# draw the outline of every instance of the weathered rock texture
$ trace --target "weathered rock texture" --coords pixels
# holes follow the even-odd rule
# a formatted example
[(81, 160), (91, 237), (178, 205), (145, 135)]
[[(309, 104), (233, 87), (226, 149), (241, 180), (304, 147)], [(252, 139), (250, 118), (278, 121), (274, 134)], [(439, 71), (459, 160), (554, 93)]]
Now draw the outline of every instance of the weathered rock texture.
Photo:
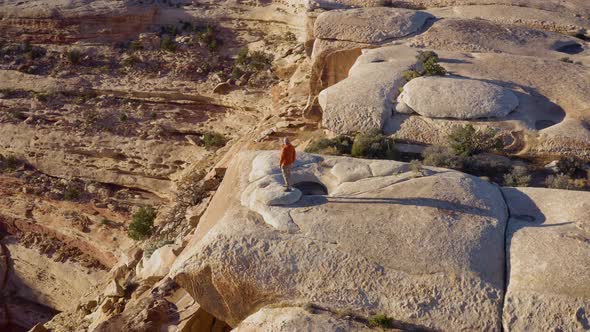
[(242, 321), (238, 327), (233, 331), (240, 332), (275, 331), (279, 332), (302, 331), (316, 331), (320, 332), (343, 331), (358, 331), (360, 332), (373, 331), (364, 324), (348, 319), (337, 318), (325, 312), (313, 312), (313, 308), (308, 311), (299, 307), (288, 307), (286, 308), (264, 308)]
[(444, 19), (438, 21), (426, 32), (412, 39), (411, 44), (417, 47), (441, 50), (472, 52), (508, 53), (535, 56), (552, 55), (556, 57), (561, 57), (565, 54), (557, 51), (578, 45), (583, 42), (576, 38), (563, 35), (559, 33), (534, 29), (513, 25), (500, 24), (480, 19)]
[(441, 77), (432, 76), (428, 77), (420, 77), (412, 80), (404, 86), (403, 91), (398, 97), (397, 111), (403, 112), (408, 108), (418, 114), (432, 118), (472, 119), (494, 117), (502, 118), (514, 110), (519, 104), (518, 98), (509, 90), (497, 85), (481, 81), (451, 77)]
[(403, 72), (416, 64), (417, 50), (409, 48), (395, 46), (371, 50), (364, 50), (362, 54), (351, 69), (347, 78), (323, 90), (319, 95), (319, 103), (322, 109), (322, 126), (338, 134), (351, 133), (376, 129), (381, 129), (393, 112), (393, 101), (406, 81), (403, 77)]
[(505, 331), (547, 331), (551, 330), (572, 331), (590, 330), (590, 275), (588, 271), (590, 264), (590, 193), (536, 188), (504, 188), (503, 192), (509, 206), (510, 218), (507, 230), (508, 276), (508, 285), (504, 309), (504, 319), (503, 323)]
[[(391, 40), (405, 37), (418, 32), (424, 28), (428, 20), (434, 17), (424, 12), (395, 8), (381, 8), (361, 8), (342, 11), (330, 11), (319, 14), (315, 20), (312, 33), (314, 40), (312, 56), (312, 67), (310, 81), (310, 93), (313, 99), (318, 95), (321, 90), (333, 85), (347, 77), (348, 71), (361, 53), (362, 48), (372, 48)], [(312, 109), (318, 100), (312, 99), (308, 107), (307, 115), (311, 117), (318, 116)], [(354, 86), (353, 90), (360, 86)]]
[[(257, 207), (255, 214), (247, 200), (252, 194), (248, 189), (266, 183), (280, 183), (280, 173), (268, 163), (279, 157), (277, 152), (243, 153), (235, 159), (192, 240), (171, 269), (175, 280), (184, 288), (209, 312), (235, 326), (263, 306), (280, 302), (303, 303), (312, 302), (324, 307), (350, 311), (363, 316), (378, 312), (387, 314), (412, 326), (448, 330), (496, 330), (500, 328), (504, 266), (504, 230), (507, 217), (506, 207), (498, 188), (474, 177), (451, 171), (424, 169), (425, 177), (413, 172), (404, 172), (404, 163), (332, 157), (307, 157), (318, 161), (303, 163), (293, 170), (294, 182), (311, 181), (324, 183), (330, 192), (329, 196), (304, 196), (293, 205)], [(353, 179), (341, 178), (339, 169), (354, 167), (366, 169)]]
[(392, 8), (360, 8), (341, 11), (331, 11), (325, 12), (319, 15), (315, 22), (314, 34), (316, 38), (328, 40), (332, 40), (349, 41), (362, 43), (377, 44), (393, 39), (407, 36), (420, 30), (425, 24), (427, 20), (433, 18), (431, 15), (425, 12)]
[(23, 1), (9, 0), (0, 3), (0, 33), (3, 37), (19, 40), (27, 40), (40, 43), (69, 43), (81, 40), (120, 40), (136, 36), (154, 22), (157, 12), (156, 6), (141, 5), (135, 1), (84, 1), (80, 0), (68, 1), (64, 0), (50, 1)]

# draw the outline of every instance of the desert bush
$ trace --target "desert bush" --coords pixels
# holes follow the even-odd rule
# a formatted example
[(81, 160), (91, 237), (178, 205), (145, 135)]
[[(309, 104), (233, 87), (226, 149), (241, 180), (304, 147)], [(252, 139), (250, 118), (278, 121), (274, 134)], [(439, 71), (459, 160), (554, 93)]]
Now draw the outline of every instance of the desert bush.
[(120, 121), (123, 122), (127, 121), (128, 119), (128, 115), (125, 113), (120, 113), (119, 118)]
[(502, 149), (503, 145), (502, 141), (497, 136), (497, 131), (491, 128), (487, 128), (484, 130), (476, 130), (474, 126), (470, 124), (457, 128), (451, 132), (448, 137), (449, 144), (454, 151), (459, 155), (466, 157), (483, 152), (487, 152), (498, 151)]
[(409, 82), (410, 81), (413, 79), (421, 76), (421, 74), (415, 70), (411, 69), (412, 70), (407, 70), (402, 73), (403, 76), (405, 80)]
[(571, 189), (571, 178), (567, 175), (563, 174), (560, 174), (556, 175), (551, 175), (546, 178), (545, 183), (546, 187), (556, 189)]
[(165, 36), (161, 41), (161, 46), (160, 44), (161, 49), (170, 52), (175, 52), (177, 48), (177, 46), (176, 44), (170, 36)]
[(223, 134), (210, 131), (212, 132), (205, 132), (203, 135), (202, 140), (203, 144), (206, 148), (211, 150), (223, 147), (227, 143), (227, 139)]
[(74, 186), (70, 185), (65, 189), (63, 197), (65, 199), (63, 200), (74, 201), (75, 201), (79, 199), (81, 194), (80, 191)]
[(331, 139), (323, 138), (312, 140), (309, 145), (305, 148), (305, 152), (322, 154), (339, 155), (350, 154), (352, 149), (353, 141), (351, 137), (341, 135)]
[(438, 64), (438, 59), (437, 57), (435, 61), (434, 58), (430, 58), (430, 59), (425, 62), (424, 61), (423, 67), (424, 65), (424, 74), (427, 76), (443, 76), (447, 74), (447, 72), (445, 68)]
[(371, 327), (392, 328), (394, 323), (393, 319), (384, 314), (379, 314), (368, 317), (368, 320), (367, 324)]
[(195, 36), (199, 43), (205, 44), (210, 51), (214, 51), (218, 49), (222, 44), (222, 40), (217, 38), (216, 33), (216, 29), (212, 26), (208, 25), (201, 31), (196, 32)]
[(373, 159), (393, 159), (395, 154), (394, 151), (394, 144), (393, 140), (385, 136), (378, 130), (373, 130), (369, 132), (357, 134), (352, 144), (351, 155), (354, 157)]
[(587, 174), (584, 169), (585, 163), (584, 161), (574, 156), (566, 156), (558, 160), (557, 167), (559, 170), (559, 172), (574, 178), (585, 177)]
[(73, 65), (78, 65), (81, 63), (83, 55), (82, 51), (81, 51), (77, 49), (70, 49), (66, 51), (66, 58), (69, 63)]
[(142, 240), (150, 236), (152, 232), (153, 227), (155, 218), (157, 214), (155, 210), (151, 207), (142, 207), (133, 215), (133, 219), (128, 229), (128, 236), (133, 239), (137, 241)]
[(511, 168), (510, 161), (506, 162), (502, 157), (486, 153), (484, 154), (478, 154), (467, 157), (464, 157), (463, 167), (463, 171), (470, 174), (480, 176), (485, 176), (499, 182), (502, 180), (504, 174), (508, 172)]
[(421, 62), (424, 63), (428, 61), (433, 61), (437, 62), (439, 59), (438, 54), (433, 51), (419, 51), (417, 55), (416, 54), (416, 59)]
[(0, 169), (6, 170), (8, 171), (12, 171), (16, 169), (20, 163), (19, 159), (14, 155), (8, 155), (6, 156), (0, 155)]
[(449, 147), (432, 145), (424, 149), (422, 153), (423, 159), (423, 163), (426, 165), (437, 167), (449, 168), (458, 170), (462, 169), (466, 158), (457, 155), (455, 151)]
[(575, 62), (568, 57), (563, 57), (559, 59), (561, 61), (567, 63), (573, 63)]
[(272, 54), (261, 51), (251, 51), (247, 48), (242, 48), (239, 52), (236, 59), (236, 65), (240, 66), (242, 70), (252, 72), (258, 72), (270, 68), (274, 59)]
[(140, 58), (135, 55), (131, 55), (126, 57), (121, 61), (121, 65), (125, 67), (132, 67), (141, 62)]
[(174, 37), (177, 35), (178, 35), (179, 30), (177, 26), (175, 25), (165, 25), (160, 27), (160, 36), (164, 36), (165, 35), (169, 36)]
[(410, 171), (411, 171), (417, 174), (422, 174), (422, 171), (423, 165), (421, 161), (416, 159), (411, 161), (410, 160), (409, 167)]
[(525, 187), (529, 185), (531, 181), (531, 177), (526, 167), (524, 166), (514, 166), (510, 172), (504, 175), (503, 180), (505, 186), (518, 187)]

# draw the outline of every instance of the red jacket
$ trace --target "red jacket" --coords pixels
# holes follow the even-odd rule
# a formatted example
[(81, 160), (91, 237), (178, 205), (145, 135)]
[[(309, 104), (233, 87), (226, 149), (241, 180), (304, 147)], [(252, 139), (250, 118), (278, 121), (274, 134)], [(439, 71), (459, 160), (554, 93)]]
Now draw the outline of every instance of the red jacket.
[(296, 158), (296, 152), (294, 147), (290, 144), (285, 144), (287, 145), (283, 145), (280, 158), (280, 165), (281, 167), (288, 166), (294, 163)]

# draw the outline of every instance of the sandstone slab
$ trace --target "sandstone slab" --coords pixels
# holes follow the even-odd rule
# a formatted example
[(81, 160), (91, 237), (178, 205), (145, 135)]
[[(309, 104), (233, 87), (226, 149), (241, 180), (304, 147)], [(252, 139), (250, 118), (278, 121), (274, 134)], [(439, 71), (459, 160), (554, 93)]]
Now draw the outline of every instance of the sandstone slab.
[(504, 188), (503, 191), (507, 201), (511, 217), (507, 227), (508, 281), (503, 323), (505, 331), (547, 331), (551, 330), (572, 331), (581, 331), (590, 329), (590, 252), (590, 193), (583, 192), (536, 188)]
[(373, 8), (361, 8), (342, 11), (330, 11), (320, 14), (315, 21), (314, 34), (316, 38), (325, 39), (349, 41), (373, 44), (407, 36), (420, 30), (425, 24), (427, 20), (433, 18), (429, 13), (424, 12), (398, 8), (390, 8), (377, 7)]
[[(482, 81), (449, 77), (420, 77), (412, 80), (405, 85), (402, 92), (397, 99), (399, 104), (405, 104), (409, 108), (421, 115), (434, 118), (473, 119), (492, 117), (504, 117), (514, 110), (519, 104), (518, 98), (509, 90), (500, 86)], [(403, 105), (400, 109), (404, 110)]]
[[(249, 180), (258, 152), (242, 153), (234, 159), (205, 217), (215, 219), (201, 221), (194, 237), (174, 265), (171, 274), (207, 311), (234, 326), (266, 305), (285, 302), (312, 303), (334, 310), (348, 310), (363, 317), (379, 311), (415, 327), (445, 330), (500, 330), (504, 279), (504, 230), (507, 217), (506, 207), (498, 188), (480, 179), (452, 171), (428, 169), (430, 175), (421, 177), (409, 172), (380, 177), (371, 177), (343, 183), (331, 173), (331, 169), (348, 158), (323, 156), (321, 161), (304, 166), (295, 172), (295, 182), (316, 180), (329, 189), (328, 196), (304, 196), (294, 205), (274, 208), (282, 211), (297, 228), (291, 231), (276, 227), (261, 213), (243, 202), (253, 184)], [(361, 193), (338, 189), (342, 186), (366, 181)], [(270, 173), (260, 180), (275, 181), (276, 174)]]

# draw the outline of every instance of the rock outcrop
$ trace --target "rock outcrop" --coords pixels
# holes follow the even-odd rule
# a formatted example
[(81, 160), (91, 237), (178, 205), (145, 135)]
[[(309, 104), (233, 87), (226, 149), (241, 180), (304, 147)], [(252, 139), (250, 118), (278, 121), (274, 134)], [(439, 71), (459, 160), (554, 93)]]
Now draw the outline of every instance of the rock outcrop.
[(509, 331), (536, 331), (547, 330), (582, 331), (590, 329), (590, 275), (588, 271), (590, 264), (590, 193), (582, 192), (533, 188), (504, 188), (503, 192), (508, 204), (510, 215), (507, 231), (508, 283), (504, 311), (504, 330)]
[(372, 44), (378, 44), (390, 40), (398, 38), (405, 37), (418, 31), (423, 27), (428, 19), (432, 19), (433, 16), (425, 12), (395, 8), (365, 8), (353, 9), (342, 11), (330, 11), (320, 14), (315, 21), (314, 34), (316, 38), (327, 40), (336, 40)]
[[(499, 189), (484, 181), (454, 171), (423, 169), (423, 177), (414, 172), (404, 172), (403, 162), (376, 162), (338, 157), (303, 156), (304, 161), (313, 158), (316, 162), (302, 164), (293, 170), (294, 183), (313, 181), (323, 183), (329, 190), (328, 196), (304, 196), (294, 204), (282, 206), (251, 207), (252, 187), (261, 188), (280, 182), (280, 174), (269, 165), (259, 167), (277, 157), (277, 152), (242, 153), (235, 159), (192, 240), (173, 266), (171, 274), (207, 311), (235, 326), (263, 306), (281, 302), (298, 303), (312, 303), (335, 310), (348, 310), (365, 317), (373, 313), (384, 313), (411, 326), (447, 330), (469, 329), (480, 330), (500, 329), (503, 293), (504, 255), (503, 243), (507, 211)], [(343, 167), (365, 169), (354, 178), (341, 178), (338, 170)]]
[(382, 129), (386, 122), (391, 116), (394, 108), (393, 101), (398, 94), (400, 89), (406, 82), (403, 76), (403, 72), (416, 64), (415, 58), (417, 50), (404, 47), (394, 46), (370, 50), (365, 50), (350, 70), (348, 78), (341, 81), (320, 92), (318, 100), (322, 110), (322, 126), (336, 133), (342, 134), (366, 131), (373, 129)]
[(472, 119), (483, 118), (500, 118), (504, 117), (514, 110), (519, 104), (518, 99), (513, 92), (500, 86), (482, 81), (449, 77), (431, 77), (420, 77), (412, 80), (403, 87), (403, 92), (398, 96), (396, 110), (401, 113), (413, 111), (423, 116), (434, 118)]
[(157, 12), (156, 6), (141, 4), (136, 1), (111, 1), (107, 0), (91, 1), (73, 0), (43, 1), (39, 0), (25, 1), (10, 0), (0, 3), (0, 35), (5, 38), (10, 38), (14, 40), (26, 40), (38, 43), (70, 43), (81, 40), (98, 41), (109, 41), (135, 37), (154, 22)]

